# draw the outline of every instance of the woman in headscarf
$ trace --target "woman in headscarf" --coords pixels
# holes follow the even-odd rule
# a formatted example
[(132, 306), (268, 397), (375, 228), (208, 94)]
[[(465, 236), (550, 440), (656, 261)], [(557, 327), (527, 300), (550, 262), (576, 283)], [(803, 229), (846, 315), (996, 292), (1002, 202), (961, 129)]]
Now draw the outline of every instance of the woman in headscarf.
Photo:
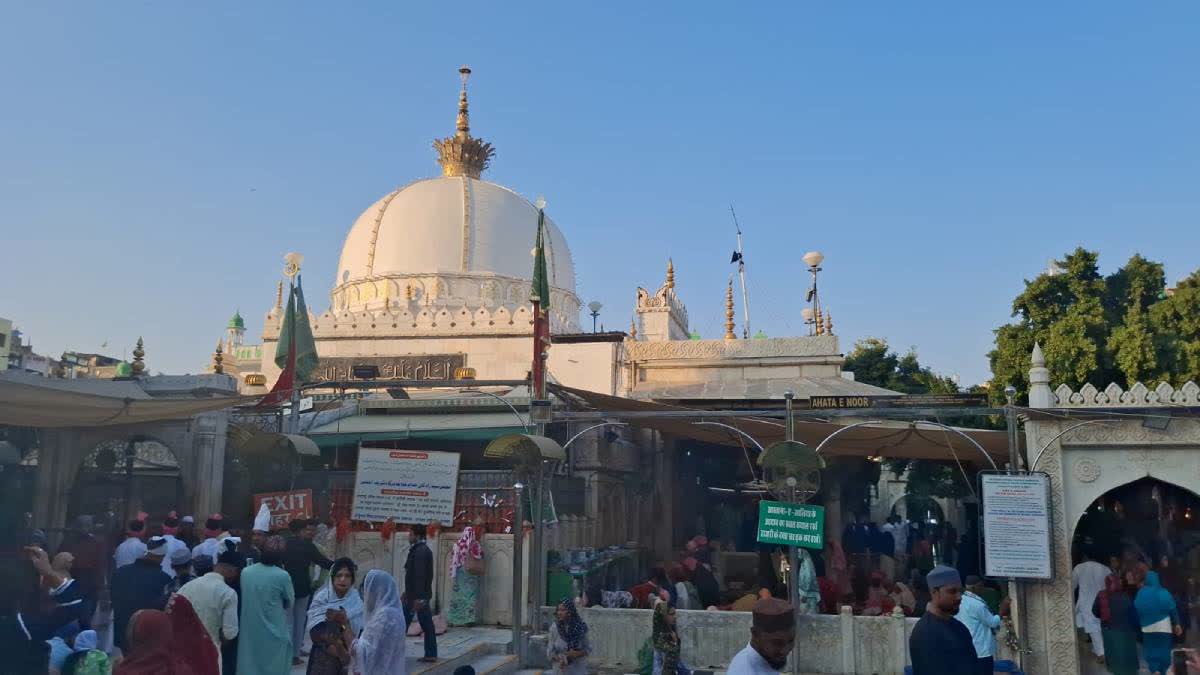
[(1133, 600), (1127, 591), (1119, 575), (1114, 574), (1105, 579), (1105, 590), (1099, 594), (1094, 604), (1093, 613), (1100, 618), (1102, 627), (1102, 637), (1105, 650), (1105, 664), (1108, 672), (1114, 675), (1136, 675), (1139, 669), (1136, 639), (1138, 627), (1135, 622), (1136, 615), (1132, 610)]
[(397, 584), (391, 575), (381, 570), (372, 570), (367, 573), (363, 586), (364, 606), (364, 628), (361, 635), (353, 642), (351, 652), (351, 668), (354, 675), (406, 675), (405, 657), (406, 625)]
[(652, 645), (654, 650), (653, 675), (690, 675), (690, 669), (681, 661), (681, 643), (676, 626), (677, 615), (675, 610), (666, 603), (660, 603), (654, 610), (652, 629)]
[(187, 662), (195, 675), (220, 675), (219, 653), (187, 597), (175, 593), (168, 601), (165, 611), (170, 618), (173, 638), (171, 648), (173, 654)]
[(473, 625), (479, 621), (480, 582), (482, 578), (483, 562), (483, 549), (481, 540), (484, 534), (482, 520), (477, 518), (472, 526), (465, 527), (456, 544), (451, 556), (449, 572), (452, 583), (452, 592), (448, 618), (449, 625)]
[(111, 675), (111, 663), (106, 653), (98, 649), (98, 633), (94, 630), (84, 630), (77, 635), (74, 642), (73, 653), (68, 657), (60, 670), (61, 675)]
[(1143, 653), (1150, 671), (1159, 675), (1166, 675), (1171, 665), (1171, 652), (1173, 636), (1181, 634), (1175, 600), (1167, 590), (1161, 586), (1158, 573), (1151, 571), (1145, 573), (1145, 581), (1135, 597), (1134, 603), (1142, 633)]
[(164, 611), (145, 609), (134, 613), (129, 622), (127, 641), (128, 651), (114, 670), (114, 675), (195, 675), (190, 665), (174, 649), (171, 619)]
[(555, 621), (551, 623), (547, 648), (547, 655), (554, 672), (560, 675), (587, 675), (587, 658), (591, 651), (587, 626), (580, 617), (573, 601), (569, 598), (565, 598), (557, 605)]
[(363, 628), (364, 604), (358, 591), (354, 587), (356, 568), (350, 558), (338, 558), (331, 567), (329, 581), (314, 594), (308, 610), (306, 628), (313, 645), (307, 667), (307, 675), (346, 675), (349, 667), (349, 648), (353, 639)]

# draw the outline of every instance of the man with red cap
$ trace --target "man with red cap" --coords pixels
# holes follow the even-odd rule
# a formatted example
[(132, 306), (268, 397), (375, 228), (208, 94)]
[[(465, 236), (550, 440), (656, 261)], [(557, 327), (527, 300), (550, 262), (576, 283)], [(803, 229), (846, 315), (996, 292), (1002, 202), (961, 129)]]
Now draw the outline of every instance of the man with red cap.
[(785, 667), (795, 641), (795, 621), (793, 608), (788, 602), (774, 598), (766, 598), (757, 601), (752, 609), (753, 619), (749, 644), (736, 655), (731, 662), (727, 671), (728, 675), (778, 675)]
[(166, 541), (167, 548), (162, 563), (162, 570), (174, 580), (177, 571), (171, 566), (171, 560), (178, 551), (189, 549), (185, 542), (177, 537), (180, 521), (176, 512), (171, 510), (161, 524), (162, 536)]
[(145, 514), (139, 514), (138, 518), (131, 520), (127, 527), (126, 538), (116, 549), (114, 556), (114, 568), (119, 568), (133, 563), (145, 555), (147, 548), (143, 540), (146, 535)]
[(202, 561), (201, 565), (207, 571), (212, 569), (221, 550), (219, 537), (224, 531), (223, 515), (219, 513), (215, 513), (206, 520), (203, 533), (205, 538), (202, 542), (196, 545), (192, 550), (193, 566), (198, 558), (206, 558), (212, 562), (206, 563)]

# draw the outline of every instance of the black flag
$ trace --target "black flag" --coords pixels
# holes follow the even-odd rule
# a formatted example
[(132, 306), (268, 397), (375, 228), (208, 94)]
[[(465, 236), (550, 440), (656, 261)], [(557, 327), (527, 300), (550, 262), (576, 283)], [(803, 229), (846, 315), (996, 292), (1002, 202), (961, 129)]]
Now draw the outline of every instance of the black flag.
[(807, 292), (806, 297), (806, 302), (810, 302), (812, 301), (815, 294), (815, 289), (811, 289)]
[(741, 251), (734, 251), (732, 255), (730, 263), (734, 263), (742, 261), (743, 257)]

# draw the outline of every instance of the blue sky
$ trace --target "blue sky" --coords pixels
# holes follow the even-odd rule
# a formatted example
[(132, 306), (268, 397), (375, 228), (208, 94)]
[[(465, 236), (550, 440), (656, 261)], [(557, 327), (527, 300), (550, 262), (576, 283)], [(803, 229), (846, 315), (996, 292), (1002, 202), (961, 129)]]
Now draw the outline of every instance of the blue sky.
[(1106, 272), (1137, 252), (1165, 263), (1171, 281), (1200, 266), (1200, 79), (1200, 5), (1185, 2), (980, 5), (976, 3), (159, 3), (6, 3), (0, 9), (0, 250), (5, 272), (0, 315), (14, 319), (42, 353), (101, 348), (120, 357), (144, 334), (150, 370), (194, 373), (204, 367), (229, 315), (239, 306), (255, 334), (272, 300), (285, 251), (306, 254), (305, 286), (314, 309), (326, 306), (342, 239), (359, 212), (395, 186), (436, 172), (430, 140), (451, 133), (460, 63), (472, 65), (472, 129), (499, 149), (488, 178), (531, 197), (542, 192), (576, 254), (579, 297), (605, 303), (601, 319), (610, 329), (627, 327), (637, 285), (658, 285), (670, 254), (695, 328), (705, 337), (719, 336), (734, 233), (727, 208), (734, 204), (746, 234), (753, 325), (774, 336), (802, 333), (803, 252), (820, 248), (827, 256), (821, 288), (847, 352), (855, 339), (879, 335), (901, 350), (914, 345), (924, 362), (969, 384), (987, 379), (992, 330), (1007, 319), (1012, 298), (1051, 258), (1079, 245), (1100, 250)]

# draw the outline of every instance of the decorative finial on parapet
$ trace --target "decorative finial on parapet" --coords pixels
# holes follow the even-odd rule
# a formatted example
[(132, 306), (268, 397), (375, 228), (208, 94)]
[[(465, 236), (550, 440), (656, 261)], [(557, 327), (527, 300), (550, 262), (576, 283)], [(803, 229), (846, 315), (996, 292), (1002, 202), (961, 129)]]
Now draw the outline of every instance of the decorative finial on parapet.
[(1029, 406), (1036, 408), (1051, 408), (1057, 406), (1057, 400), (1050, 386), (1050, 372), (1046, 365), (1046, 360), (1040, 344), (1035, 342), (1031, 355), (1031, 367), (1029, 371)]
[(630, 326), (629, 334), (632, 339), (637, 339), (637, 335), (636, 318), (632, 318)]
[(831, 312), (827, 310), (825, 312), (825, 333), (829, 335), (834, 335), (833, 328), (833, 324)]
[(665, 287), (670, 290), (675, 289), (675, 282), (673, 260), (669, 257), (668, 262)]
[(822, 335), (826, 334), (826, 328), (825, 317), (819, 304), (816, 308), (815, 316), (816, 324), (816, 335)]
[(223, 374), (223, 350), (222, 341), (218, 341), (212, 359), (212, 369), (215, 374)]
[(132, 353), (135, 358), (132, 364), (132, 372), (135, 377), (141, 376), (144, 372), (145, 368), (144, 357), (145, 355), (143, 339), (140, 335), (137, 340), (135, 348)]
[(731, 278), (727, 286), (725, 301), (725, 332), (724, 339), (729, 340), (737, 339), (734, 330), (734, 315), (733, 292), (733, 283)]

